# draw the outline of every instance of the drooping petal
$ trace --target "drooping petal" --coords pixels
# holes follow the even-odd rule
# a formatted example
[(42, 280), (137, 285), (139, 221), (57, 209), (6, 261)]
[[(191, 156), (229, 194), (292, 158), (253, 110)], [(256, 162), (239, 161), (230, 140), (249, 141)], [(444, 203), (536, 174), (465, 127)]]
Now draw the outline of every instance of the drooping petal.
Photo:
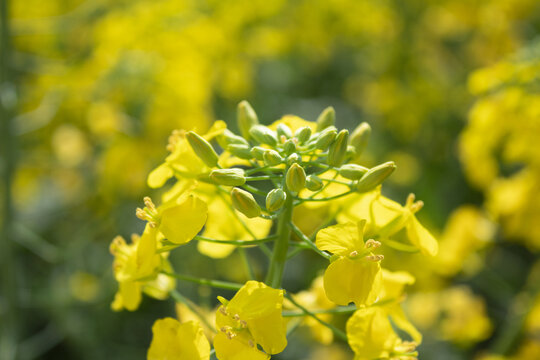
[(171, 318), (165, 318), (156, 320), (152, 328), (153, 338), (147, 356), (147, 360), (208, 360), (210, 356), (210, 345), (200, 325), (194, 321), (190, 321), (182, 324), (175, 319)]
[(357, 310), (347, 322), (346, 329), (349, 344), (356, 355), (355, 359), (367, 359), (386, 358), (400, 340), (394, 331), (383, 309), (376, 307)]
[(270, 359), (270, 355), (258, 350), (255, 345), (252, 346), (248, 343), (246, 343), (235, 337), (229, 339), (224, 333), (220, 332), (214, 337), (214, 346), (218, 360), (266, 360)]
[(135, 311), (138, 307), (142, 299), (141, 289), (141, 285), (137, 282), (131, 281), (119, 282), (119, 289), (111, 306), (114, 311), (120, 311), (125, 308), (130, 311)]
[(256, 343), (260, 344), (264, 350), (266, 352), (270, 354), (277, 354), (284, 350), (287, 345), (286, 330), (286, 325), (282, 317), (281, 308), (275, 310), (266, 316), (251, 319), (247, 321), (249, 329)]
[(352, 301), (358, 306), (373, 302), (380, 293), (382, 284), (380, 263), (364, 260), (365, 259), (354, 260), (344, 257), (342, 257), (329, 265), (324, 275), (324, 286), (328, 299), (340, 305), (347, 305)]
[(159, 188), (163, 186), (166, 182), (169, 179), (173, 176), (174, 172), (168, 164), (165, 163), (160, 165), (149, 173), (147, 180), (147, 183), (150, 188)]
[(418, 220), (412, 215), (407, 225), (407, 233), (408, 237), (412, 244), (419, 248), (422, 253), (426, 255), (435, 256), (438, 251), (438, 244), (436, 240), (426, 228), (422, 226)]
[(168, 240), (177, 244), (184, 244), (190, 241), (202, 228), (206, 222), (208, 209), (206, 203), (196, 196), (191, 194), (185, 197), (178, 205), (166, 208), (161, 215), (161, 221), (159, 229)]

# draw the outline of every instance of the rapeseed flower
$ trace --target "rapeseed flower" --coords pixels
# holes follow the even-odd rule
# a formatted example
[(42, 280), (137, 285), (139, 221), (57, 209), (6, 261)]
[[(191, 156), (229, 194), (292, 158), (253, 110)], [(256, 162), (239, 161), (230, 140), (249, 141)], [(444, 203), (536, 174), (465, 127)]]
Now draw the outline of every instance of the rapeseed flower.
[(151, 344), (147, 354), (147, 360), (208, 360), (210, 357), (210, 345), (204, 334), (203, 330), (198, 322), (192, 321), (181, 323), (177, 320), (169, 317), (169, 318), (160, 319), (156, 320), (152, 328), (153, 336)]
[[(222, 303), (216, 314), (216, 326), (219, 332), (214, 339), (214, 346), (217, 357), (221, 360), (248, 360), (269, 359), (271, 354), (276, 354), (282, 351), (287, 346), (286, 331), (286, 326), (282, 316), (283, 290), (273, 289), (260, 282), (254, 281), (248, 281), (230, 301), (219, 298)], [(264, 352), (258, 349), (257, 345), (261, 346)]]

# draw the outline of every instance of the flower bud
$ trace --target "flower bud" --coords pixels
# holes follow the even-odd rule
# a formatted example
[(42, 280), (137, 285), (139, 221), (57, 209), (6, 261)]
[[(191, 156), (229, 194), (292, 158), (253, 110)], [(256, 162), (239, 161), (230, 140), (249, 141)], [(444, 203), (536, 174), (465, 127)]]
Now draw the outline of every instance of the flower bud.
[(264, 152), (263, 157), (265, 163), (270, 166), (273, 166), (281, 164), (283, 162), (283, 158), (281, 156), (277, 151), (268, 149)]
[(288, 140), (289, 139), (292, 137), (292, 130), (286, 125), (282, 123), (281, 123), (277, 125), (277, 129), (276, 131), (279, 139), (281, 136), (285, 136)]
[(349, 135), (348, 130), (344, 129), (339, 132), (334, 142), (330, 146), (328, 152), (328, 156), (327, 161), (328, 165), (336, 167), (341, 166), (345, 160), (347, 153), (347, 147), (348, 139)]
[(211, 144), (202, 137), (190, 130), (186, 135), (187, 140), (196, 154), (207, 166), (212, 167), (217, 166), (218, 160), (218, 156)]
[(379, 185), (388, 177), (389, 177), (396, 168), (395, 162), (387, 162), (372, 168), (367, 172), (363, 176), (359, 181), (356, 187), (356, 191), (361, 192), (366, 192), (372, 190)]
[(323, 183), (321, 179), (315, 175), (308, 175), (306, 179), (306, 188), (311, 191), (317, 191), (323, 188)]
[(243, 145), (249, 145), (248, 141), (243, 138), (243, 137), (236, 135), (229, 130), (225, 129), (222, 134), (220, 134), (217, 138), (219, 144), (222, 148), (226, 149), (228, 145), (234, 144)]
[(257, 146), (256, 146), (252, 148), (250, 152), (253, 157), (258, 160), (263, 161), (264, 159), (264, 153), (265, 153), (267, 149)]
[(246, 191), (235, 187), (231, 192), (231, 197), (234, 208), (249, 218), (257, 217), (261, 214), (261, 210), (259, 206), (254, 198), (252, 194)]
[(253, 157), (251, 153), (250, 149), (248, 145), (236, 144), (229, 144), (226, 149), (233, 155), (240, 158), (248, 160), (252, 158)]
[(301, 166), (294, 162), (288, 170), (286, 174), (286, 184), (288, 189), (293, 192), (298, 192), (305, 187), (306, 179), (306, 175), (304, 170)]
[(319, 134), (319, 135), (316, 142), (316, 148), (322, 150), (326, 150), (330, 144), (334, 141), (337, 135), (337, 130), (334, 128), (328, 128), (324, 130)]
[(312, 132), (310, 128), (307, 126), (302, 126), (304, 127), (300, 127), (295, 133), (295, 136), (298, 140), (299, 143), (302, 144), (308, 141), (311, 136)]
[(335, 112), (334, 108), (330, 106), (323, 110), (319, 116), (316, 122), (317, 122), (317, 130), (318, 132), (323, 130), (330, 126), (333, 126), (335, 122)]
[(250, 135), (249, 130), (255, 125), (259, 124), (258, 118), (254, 110), (248, 102), (244, 100), (239, 103), (237, 109), (237, 124), (241, 134), (245, 139), (249, 139)]
[(287, 157), (286, 162), (288, 166), (290, 166), (294, 163), (298, 163), (301, 161), (301, 157), (296, 153), (294, 153)]
[(229, 169), (217, 169), (210, 172), (210, 178), (216, 183), (222, 185), (234, 186), (238, 186), (242, 185), (246, 182), (246, 178), (243, 169), (237, 168), (231, 168)]
[(288, 139), (284, 144), (283, 146), (285, 154), (289, 155), (295, 152), (296, 150), (296, 145), (293, 139)]
[(355, 164), (346, 164), (341, 166), (339, 170), (339, 174), (344, 177), (351, 180), (357, 180), (361, 178), (369, 169), (365, 167)]
[(278, 188), (269, 192), (266, 198), (266, 207), (267, 211), (272, 212), (276, 211), (280, 209), (284, 203), (286, 199), (286, 194), (282, 189)]
[(370, 136), (371, 132), (371, 128), (369, 124), (365, 122), (363, 122), (355, 128), (350, 137), (350, 143), (355, 149), (355, 153), (356, 157), (360, 156), (364, 150), (366, 146)]
[(254, 125), (249, 131), (251, 138), (257, 142), (262, 144), (266, 144), (272, 146), (276, 146), (278, 141), (277, 142), (277, 138), (276, 133), (271, 130), (267, 127), (262, 125)]

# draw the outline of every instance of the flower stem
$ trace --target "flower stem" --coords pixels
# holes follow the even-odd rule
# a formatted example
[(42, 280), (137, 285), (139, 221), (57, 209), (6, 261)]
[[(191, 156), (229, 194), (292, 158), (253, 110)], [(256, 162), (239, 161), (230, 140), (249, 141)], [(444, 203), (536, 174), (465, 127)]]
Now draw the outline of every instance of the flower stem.
[(293, 205), (293, 196), (286, 190), (287, 196), (282, 211), (279, 215), (278, 219), (277, 230), (278, 238), (276, 239), (270, 264), (265, 283), (274, 288), (280, 288), (281, 286), (284, 267), (287, 259), (287, 254), (291, 230), (288, 223), (292, 220)]
[(201, 285), (205, 285), (213, 287), (218, 288), (229, 290), (233, 290), (237, 291), (244, 285), (235, 283), (217, 280), (213, 280), (205, 279), (200, 278), (186, 275), (162, 271), (162, 273), (168, 276), (173, 277), (180, 280), (197, 283)]

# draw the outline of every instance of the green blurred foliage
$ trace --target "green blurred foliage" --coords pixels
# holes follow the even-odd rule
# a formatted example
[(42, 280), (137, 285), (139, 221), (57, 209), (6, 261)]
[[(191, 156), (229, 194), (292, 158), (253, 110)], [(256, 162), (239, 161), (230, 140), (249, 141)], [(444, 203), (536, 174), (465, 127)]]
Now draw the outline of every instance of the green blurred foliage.
[[(537, 51), (529, 50), (529, 57), (499, 63), (533, 40), (540, 28), (540, 3), (535, 0), (479, 0), (405, 1), (391, 0), (205, 1), (9, 0), (9, 48), (4, 53), (10, 82), (2, 87), (2, 102), (11, 99), (17, 147), (3, 156), (17, 159), (13, 196), (15, 237), (13, 275), (16, 280), (16, 327), (21, 359), (50, 359), (143, 358), (150, 339), (150, 327), (156, 317), (170, 315), (174, 305), (145, 299), (138, 313), (111, 313), (109, 308), (115, 289), (107, 245), (117, 233), (127, 236), (144, 226), (133, 214), (147, 192), (146, 174), (163, 160), (168, 135), (176, 128), (206, 130), (214, 118), (224, 118), (232, 128), (237, 101), (248, 98), (266, 125), (289, 111), (312, 121), (329, 104), (336, 108), (338, 126), (353, 129), (361, 121), (368, 121), (375, 130), (364, 159), (367, 165), (394, 159), (399, 167), (386, 190), (403, 202), (411, 190), (427, 204), (420, 217), (436, 233), (441, 233), (441, 255), (431, 264), (418, 266), (418, 260), (406, 265), (420, 278), (409, 309), (440, 303), (439, 297), (451, 297), (463, 308), (482, 308), (470, 316), (490, 315), (490, 324), (479, 330), (477, 320), (466, 340), (459, 337), (464, 325), (452, 315), (453, 304), (439, 305), (425, 322), (428, 335), (420, 351), (423, 358), (444, 359), (471, 358), (479, 352), (512, 353), (522, 329), (512, 339), (505, 331), (507, 318), (523, 318), (509, 305), (535, 296), (525, 279), (538, 255), (504, 239), (515, 238), (538, 250), (538, 185), (538, 64)], [(175, 261), (179, 268), (209, 277), (240, 262), (238, 254), (217, 262), (197, 255), (192, 243)], [(293, 292), (308, 287), (315, 274), (310, 269), (317, 260), (305, 255), (296, 262), (298, 276), (287, 280)], [(294, 338), (299, 343), (278, 359), (339, 357), (340, 348), (326, 348), (307, 357), (311, 343)], [(471, 111), (471, 120), (461, 137), (460, 152), (466, 173), (474, 187), (468, 184), (459, 164), (457, 142), (473, 100), (466, 83), (473, 70), (488, 66), (470, 77), (470, 91), (480, 96)], [(466, 208), (444, 227), (450, 212), (466, 203), (481, 207), (485, 199), (487, 214), (477, 208)], [(202, 301), (214, 295), (189, 285), (186, 293)]]

